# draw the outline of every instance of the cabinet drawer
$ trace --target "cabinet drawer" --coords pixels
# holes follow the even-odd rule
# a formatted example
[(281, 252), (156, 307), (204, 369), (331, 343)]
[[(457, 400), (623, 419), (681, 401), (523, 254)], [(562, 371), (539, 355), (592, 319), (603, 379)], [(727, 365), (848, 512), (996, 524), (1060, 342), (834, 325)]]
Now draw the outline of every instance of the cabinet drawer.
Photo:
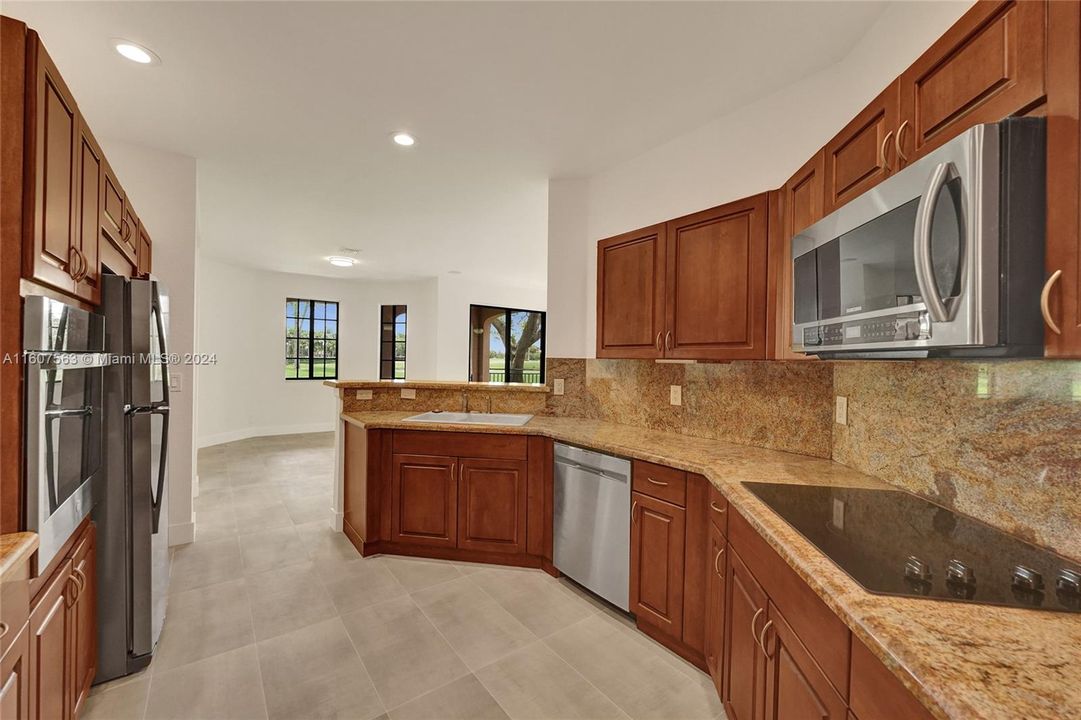
[(861, 718), (878, 718), (882, 720), (929, 720), (933, 717), (908, 690), (896, 676), (853, 635), (851, 645), (851, 671), (850, 708)]
[(720, 491), (711, 484), (709, 488), (709, 515), (711, 523), (724, 535), (727, 535), (728, 525), (728, 501)]
[(632, 483), (634, 491), (684, 507), (686, 503), (686, 475), (684, 471), (643, 461), (635, 460), (632, 466)]
[(527, 436), (517, 435), (432, 431), (395, 430), (393, 440), (393, 452), (398, 453), (481, 458), (527, 460)]
[(808, 649), (827, 677), (843, 698), (848, 698), (850, 646), (850, 630), (790, 566), (785, 562), (739, 513), (729, 510), (729, 542), (782, 613), (795, 633)]

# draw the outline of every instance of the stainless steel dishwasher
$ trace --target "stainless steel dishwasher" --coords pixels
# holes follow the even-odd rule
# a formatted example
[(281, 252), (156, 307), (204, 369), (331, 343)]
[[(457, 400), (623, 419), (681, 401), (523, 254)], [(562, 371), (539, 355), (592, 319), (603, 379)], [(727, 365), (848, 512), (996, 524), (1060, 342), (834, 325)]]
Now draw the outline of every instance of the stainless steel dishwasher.
[(556, 442), (554, 449), (554, 565), (564, 574), (624, 610), (629, 610), (631, 467), (629, 460)]

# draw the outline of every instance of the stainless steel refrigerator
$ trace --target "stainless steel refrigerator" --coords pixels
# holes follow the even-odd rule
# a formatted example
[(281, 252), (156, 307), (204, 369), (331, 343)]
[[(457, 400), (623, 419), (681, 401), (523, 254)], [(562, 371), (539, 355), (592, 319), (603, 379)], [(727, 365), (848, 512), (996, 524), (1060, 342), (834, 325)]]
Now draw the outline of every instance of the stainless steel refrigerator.
[(115, 275), (103, 275), (102, 310), (105, 317), (105, 349), (115, 361), (104, 370), (105, 469), (99, 501), (93, 513), (99, 532), (98, 572), (99, 660), (96, 682), (102, 682), (140, 670), (150, 662), (164, 623), (169, 577), (168, 520), (168, 478), (169, 384), (167, 344), (168, 322), (168, 296), (156, 280), (131, 280)]

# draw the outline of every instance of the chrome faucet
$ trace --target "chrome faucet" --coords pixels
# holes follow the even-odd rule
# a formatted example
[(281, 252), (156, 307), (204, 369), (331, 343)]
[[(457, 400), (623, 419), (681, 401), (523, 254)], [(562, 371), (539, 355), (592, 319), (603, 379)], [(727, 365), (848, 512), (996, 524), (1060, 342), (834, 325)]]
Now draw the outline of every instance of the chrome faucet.
[(462, 413), (469, 413), (469, 404), (468, 395), (467, 391), (463, 390), (461, 394), (462, 406)]

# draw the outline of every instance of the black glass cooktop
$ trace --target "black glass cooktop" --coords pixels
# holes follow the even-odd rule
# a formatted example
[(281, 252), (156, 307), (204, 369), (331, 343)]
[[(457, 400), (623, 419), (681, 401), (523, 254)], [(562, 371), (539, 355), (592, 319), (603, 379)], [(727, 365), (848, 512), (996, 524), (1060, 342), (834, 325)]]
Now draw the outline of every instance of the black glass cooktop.
[(1068, 612), (1081, 612), (1081, 565), (971, 518), (954, 512), (912, 494), (898, 490), (828, 487), (744, 482), (744, 486), (764, 502), (868, 591), (878, 594), (908, 596)]

